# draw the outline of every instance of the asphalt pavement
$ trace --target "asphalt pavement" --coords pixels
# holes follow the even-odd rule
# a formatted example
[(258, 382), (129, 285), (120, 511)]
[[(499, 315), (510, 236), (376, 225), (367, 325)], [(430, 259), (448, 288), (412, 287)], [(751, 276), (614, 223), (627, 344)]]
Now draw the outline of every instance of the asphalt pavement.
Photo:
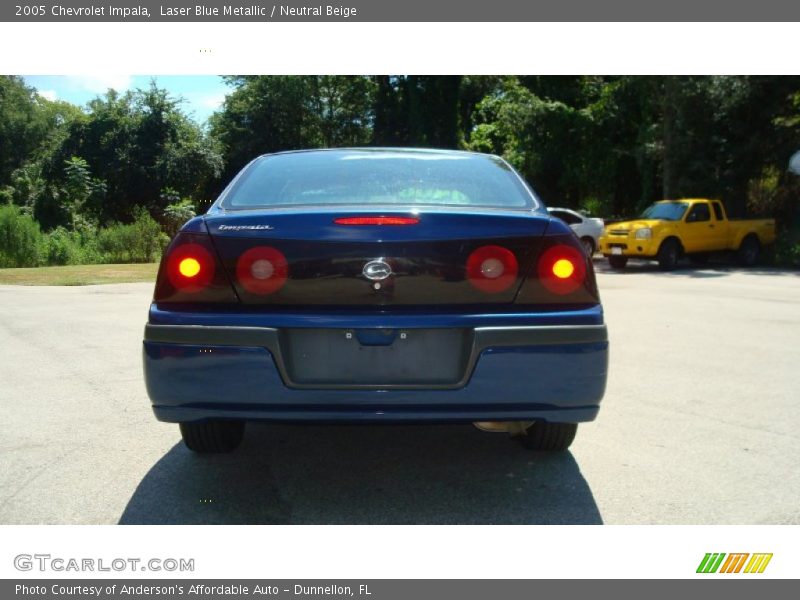
[(571, 451), (553, 456), (525, 451), (502, 434), (480, 432), (470, 425), (424, 426), (355, 426), (251, 425), (241, 448), (230, 456), (195, 456), (182, 446), (177, 426), (155, 421), (142, 382), (141, 337), (153, 285), (147, 283), (72, 287), (0, 287), (0, 523), (462, 523), (759, 524), (800, 524), (800, 273), (767, 269), (740, 269), (719, 264), (661, 274), (653, 265), (632, 265), (623, 273), (610, 272), (598, 261), (598, 277), (611, 339), (610, 379), (598, 421), (581, 425)]

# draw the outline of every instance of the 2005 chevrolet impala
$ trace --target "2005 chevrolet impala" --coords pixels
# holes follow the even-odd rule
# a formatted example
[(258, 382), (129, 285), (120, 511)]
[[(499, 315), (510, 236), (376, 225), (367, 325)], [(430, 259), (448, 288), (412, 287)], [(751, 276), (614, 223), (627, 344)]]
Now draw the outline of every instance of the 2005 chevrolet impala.
[(206, 214), (186, 222), (162, 259), (144, 338), (144, 370), (147, 388), (157, 419), (178, 423), (186, 446), (197, 452), (228, 452), (240, 444), (246, 421), (476, 422), (485, 429), (507, 431), (532, 450), (565, 450), (574, 438), (578, 423), (595, 419), (606, 385), (608, 355), (607, 334), (591, 261), (568, 226), (552, 217), (519, 175), (500, 157), (465, 152), (404, 149), (344, 149), (278, 153), (257, 158), (240, 172)]

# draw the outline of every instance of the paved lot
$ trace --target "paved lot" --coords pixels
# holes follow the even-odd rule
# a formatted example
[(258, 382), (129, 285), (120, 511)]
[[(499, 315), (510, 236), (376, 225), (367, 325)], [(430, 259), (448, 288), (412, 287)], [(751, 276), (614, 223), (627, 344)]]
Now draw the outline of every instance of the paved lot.
[(142, 381), (139, 351), (151, 284), (48, 288), (0, 286), (0, 523), (626, 523), (773, 524), (800, 523), (800, 290), (800, 274), (775, 271), (748, 271), (719, 267), (662, 274), (650, 266), (634, 266), (624, 273), (609, 273), (600, 265), (599, 279), (612, 341), (611, 374), (605, 403), (597, 422), (581, 426), (572, 452), (557, 457), (526, 453), (502, 435), (482, 433), (469, 426), (314, 426), (262, 425), (250, 427), (242, 449), (230, 456), (196, 457), (182, 447), (176, 426), (156, 422), (151, 414)]

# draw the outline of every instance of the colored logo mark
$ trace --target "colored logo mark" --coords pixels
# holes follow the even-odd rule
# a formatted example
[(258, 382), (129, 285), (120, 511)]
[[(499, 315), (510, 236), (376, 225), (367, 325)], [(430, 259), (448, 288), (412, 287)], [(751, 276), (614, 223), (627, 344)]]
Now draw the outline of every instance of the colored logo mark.
[(724, 553), (706, 553), (696, 570), (697, 573), (763, 573), (770, 561), (773, 555), (772, 553), (732, 553), (728, 554)]

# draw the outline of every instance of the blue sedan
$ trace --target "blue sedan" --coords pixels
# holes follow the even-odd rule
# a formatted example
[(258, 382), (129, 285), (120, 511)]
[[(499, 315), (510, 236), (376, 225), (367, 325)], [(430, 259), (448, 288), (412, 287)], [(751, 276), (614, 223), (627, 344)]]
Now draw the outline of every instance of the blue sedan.
[(179, 424), (185, 445), (197, 452), (227, 452), (240, 445), (247, 421), (364, 422), (476, 422), (485, 429), (506, 431), (531, 450), (565, 451), (575, 437), (578, 423), (595, 419), (607, 383), (608, 337), (591, 262), (568, 225), (552, 217), (524, 180), (502, 158), (482, 154), (440, 150), (364, 148), (286, 152), (257, 157), (236, 176), (206, 214), (186, 222), (163, 256), (145, 330), (143, 352), (146, 387), (157, 419)]

